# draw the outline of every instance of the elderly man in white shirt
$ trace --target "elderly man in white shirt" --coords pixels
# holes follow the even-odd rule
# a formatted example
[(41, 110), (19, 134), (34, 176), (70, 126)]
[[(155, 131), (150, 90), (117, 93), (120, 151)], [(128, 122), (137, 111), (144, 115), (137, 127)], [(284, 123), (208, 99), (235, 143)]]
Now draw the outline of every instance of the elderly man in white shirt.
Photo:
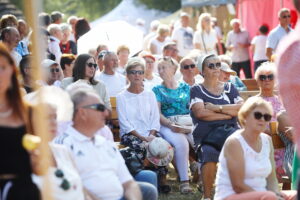
[(249, 55), (248, 48), (250, 46), (250, 42), (249, 35), (247, 31), (240, 28), (241, 23), (239, 19), (232, 19), (230, 23), (233, 29), (233, 30), (229, 32), (227, 36), (226, 47), (229, 51), (232, 51), (232, 61), (233, 61), (232, 65), (232, 69), (236, 72), (239, 77), (240, 75), (240, 70), (243, 69), (245, 74), (246, 78), (252, 78), (251, 68)]
[(99, 199), (104, 200), (118, 200), (126, 198), (132, 200), (141, 200), (142, 196), (140, 191), (139, 186), (143, 192), (143, 199), (157, 199), (157, 193), (151, 193), (157, 189), (150, 184), (140, 182), (139, 185), (134, 181), (127, 168), (123, 159), (116, 146), (111, 142), (96, 134), (97, 131), (105, 125), (105, 120), (108, 114), (107, 110), (98, 96), (93, 90), (86, 88), (78, 88), (74, 91), (70, 91), (72, 100), (74, 104), (74, 108), (73, 125), (68, 128), (65, 133), (54, 139), (55, 143), (63, 144), (68, 148), (73, 156), (84, 186), (88, 191)]
[(266, 44), (266, 55), (270, 61), (273, 53), (275, 52), (278, 45), (281, 39), (288, 34), (292, 30), (289, 25), (290, 25), (290, 19), (291, 17), (290, 10), (286, 8), (282, 8), (278, 13), (278, 15), (279, 23), (277, 27), (272, 30), (271, 31), (268, 36)]
[(52, 24), (48, 26), (48, 31), (50, 34), (50, 41), (48, 45), (49, 52), (55, 55), (55, 61), (58, 63), (60, 63), (60, 59), (62, 55), (62, 53), (59, 44), (63, 37), (63, 34), (59, 25), (57, 24)]
[(107, 51), (109, 52), (106, 52), (103, 59), (104, 67), (103, 71), (99, 72), (99, 71), (96, 72), (95, 77), (96, 80), (101, 81), (105, 84), (107, 90), (110, 97), (116, 97), (118, 93), (125, 89), (126, 84), (126, 80), (125, 76), (117, 72), (116, 70), (118, 67), (118, 59), (117, 55), (113, 52)]

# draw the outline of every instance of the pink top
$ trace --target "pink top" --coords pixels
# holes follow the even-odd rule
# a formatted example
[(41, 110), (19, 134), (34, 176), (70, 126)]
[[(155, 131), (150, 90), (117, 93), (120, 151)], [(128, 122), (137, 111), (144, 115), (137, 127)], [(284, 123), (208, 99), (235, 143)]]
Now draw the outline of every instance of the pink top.
[(300, 96), (300, 53), (299, 55), (300, 49), (300, 22), (298, 22), (295, 31), (289, 34), (280, 44), (278, 51), (279, 56), (277, 62), (278, 69), (279, 89), (282, 99), (284, 106), (286, 109), (290, 119), (292, 125), (295, 129), (298, 154), (300, 153), (300, 102), (299, 104)]
[(281, 102), (278, 97), (279, 96), (274, 96), (270, 97), (261, 97), (268, 102), (270, 102), (272, 105), (273, 111), (274, 111), (271, 121), (277, 121), (276, 115), (282, 110), (284, 110), (283, 106)]

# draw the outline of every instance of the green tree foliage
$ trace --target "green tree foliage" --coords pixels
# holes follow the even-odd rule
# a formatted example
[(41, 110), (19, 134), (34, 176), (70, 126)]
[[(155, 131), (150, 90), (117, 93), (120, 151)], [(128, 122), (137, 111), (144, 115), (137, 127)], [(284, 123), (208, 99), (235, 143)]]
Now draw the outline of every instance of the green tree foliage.
[(176, 11), (181, 8), (181, 0), (137, 0), (141, 3), (144, 4), (149, 8), (161, 10), (165, 11), (172, 12)]

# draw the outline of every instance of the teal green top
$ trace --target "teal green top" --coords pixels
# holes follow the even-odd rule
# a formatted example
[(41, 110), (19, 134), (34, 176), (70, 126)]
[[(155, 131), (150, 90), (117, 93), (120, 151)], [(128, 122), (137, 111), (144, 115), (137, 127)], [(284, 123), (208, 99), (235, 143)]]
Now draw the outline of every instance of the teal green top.
[(292, 189), (297, 190), (298, 177), (299, 161), (299, 157), (298, 157), (296, 149), (295, 148), (294, 155), (294, 156), (292, 168)]
[(159, 85), (153, 88), (153, 92), (155, 93), (157, 101), (161, 103), (161, 113), (166, 117), (177, 115), (182, 115), (189, 114), (189, 110), (190, 92), (190, 88), (188, 84), (184, 83), (180, 83), (177, 89), (171, 89), (167, 88), (163, 85)]

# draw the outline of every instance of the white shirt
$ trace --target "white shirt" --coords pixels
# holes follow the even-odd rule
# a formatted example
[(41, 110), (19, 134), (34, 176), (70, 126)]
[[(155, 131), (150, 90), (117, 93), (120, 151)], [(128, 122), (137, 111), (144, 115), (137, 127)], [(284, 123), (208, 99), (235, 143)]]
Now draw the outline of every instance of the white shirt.
[[(217, 41), (218, 43), (217, 33), (213, 29), (208, 33), (205, 31), (196, 31), (194, 35), (194, 38), (193, 43), (196, 44), (200, 44), (202, 49), (200, 49), (201, 53), (204, 54), (213, 54), (217, 55), (216, 49)], [(203, 43), (204, 40), (204, 45)], [(203, 40), (202, 38), (203, 36)], [(206, 52), (205, 50), (206, 48)]]
[(143, 44), (143, 50), (144, 50), (148, 51), (149, 49), (149, 44), (151, 40), (157, 36), (157, 35), (156, 31), (152, 31), (154, 32), (151, 32), (147, 35), (144, 37)]
[[(197, 74), (194, 78), (195, 81), (194, 84), (202, 84), (204, 82), (204, 78), (199, 74)], [(178, 81), (181, 82), (188, 84), (188, 83), (185, 82), (183, 78), (183, 77)]]
[(13, 58), (17, 67), (19, 67), (20, 61), (22, 60), (22, 56), (17, 52), (14, 50), (12, 50), (10, 54)]
[(60, 63), (60, 61), (62, 54), (59, 44), (60, 42), (60, 40), (53, 36), (50, 36), (50, 41), (48, 45), (49, 52), (50, 52), (55, 55), (56, 60), (54, 60), (58, 63)]
[(268, 60), (268, 59), (266, 55), (266, 47), (265, 49), (266, 45), (267, 37), (266, 35), (260, 35), (256, 36), (252, 39), (251, 44), (255, 46), (254, 54), (253, 59), (255, 61)]
[(152, 91), (152, 88), (156, 86), (161, 84), (163, 80), (158, 76), (154, 74), (153, 73), (153, 78), (150, 80), (145, 78), (144, 81), (144, 89), (147, 91)]
[(156, 47), (156, 52), (152, 53), (158, 55), (162, 55), (163, 51), (163, 49), (164, 45), (171, 41), (172, 40), (168, 37), (162, 42), (159, 41), (155, 38), (153, 38), (149, 43), (149, 48), (148, 46), (149, 50), (152, 44), (153, 45)]
[(85, 136), (71, 126), (70, 126), (63, 135), (55, 138), (53, 142), (65, 145), (70, 151), (74, 158), (76, 166), (78, 170), (84, 186), (87, 190), (103, 200), (115, 200), (120, 199), (123, 195), (123, 189), (122, 184), (133, 179), (128, 170), (122, 157), (114, 143), (107, 140), (99, 135), (95, 135), (93, 139)]
[(293, 30), (290, 28), (289, 27), (289, 32), (286, 31), (282, 26), (278, 25), (277, 27), (272, 30), (271, 31), (268, 36), (266, 44), (266, 48), (272, 48), (274, 52), (275, 52), (278, 45), (281, 39), (285, 36), (290, 32)]
[(110, 129), (106, 124), (104, 127), (99, 130), (98, 130), (96, 134), (98, 134), (103, 137), (107, 140), (113, 142), (114, 142), (114, 139), (113, 134)]
[(126, 85), (126, 80), (125, 76), (117, 72), (114, 73), (114, 75), (110, 75), (106, 74), (103, 72), (98, 72), (97, 70), (95, 77), (94, 77), (95, 79), (104, 83), (108, 92), (109, 97), (116, 97), (118, 93), (125, 89)]
[(193, 29), (190, 27), (182, 27), (182, 26), (175, 29), (172, 34), (172, 40), (176, 41), (177, 46), (178, 50), (179, 50), (178, 55), (182, 57), (186, 56), (193, 48)]
[(247, 31), (243, 30), (242, 30), (238, 33), (233, 32), (235, 31), (230, 31), (227, 36), (226, 46), (227, 48), (232, 45), (234, 46), (233, 50), (232, 51), (232, 61), (235, 62), (244, 62), (249, 60), (248, 48), (245, 48), (239, 47), (238, 43), (245, 44), (250, 44), (249, 35)]
[(140, 135), (145, 137), (149, 136), (150, 131), (153, 130), (160, 131), (160, 116), (156, 99), (155, 94), (151, 91), (144, 91), (138, 94), (131, 93), (125, 90), (119, 94), (116, 99), (117, 103), (117, 107), (118, 117), (120, 125), (120, 134), (121, 136), (134, 130)]
[[(240, 143), (242, 147), (244, 158), (244, 164), (245, 168), (244, 171), (245, 175), (244, 179), (244, 183), (256, 191), (266, 191), (266, 186), (267, 184), (266, 179), (272, 171), (272, 167), (270, 159), (270, 145), (269, 136), (263, 133), (259, 134), (262, 142), (262, 147), (259, 153), (255, 151), (250, 147), (241, 134), (241, 130), (238, 130), (229, 137), (237, 138)], [(232, 186), (227, 166), (226, 158), (224, 156), (224, 147), (220, 154), (219, 161), (219, 165), (216, 177), (216, 191), (214, 199), (217, 200), (222, 200), (231, 195), (235, 193)]]

